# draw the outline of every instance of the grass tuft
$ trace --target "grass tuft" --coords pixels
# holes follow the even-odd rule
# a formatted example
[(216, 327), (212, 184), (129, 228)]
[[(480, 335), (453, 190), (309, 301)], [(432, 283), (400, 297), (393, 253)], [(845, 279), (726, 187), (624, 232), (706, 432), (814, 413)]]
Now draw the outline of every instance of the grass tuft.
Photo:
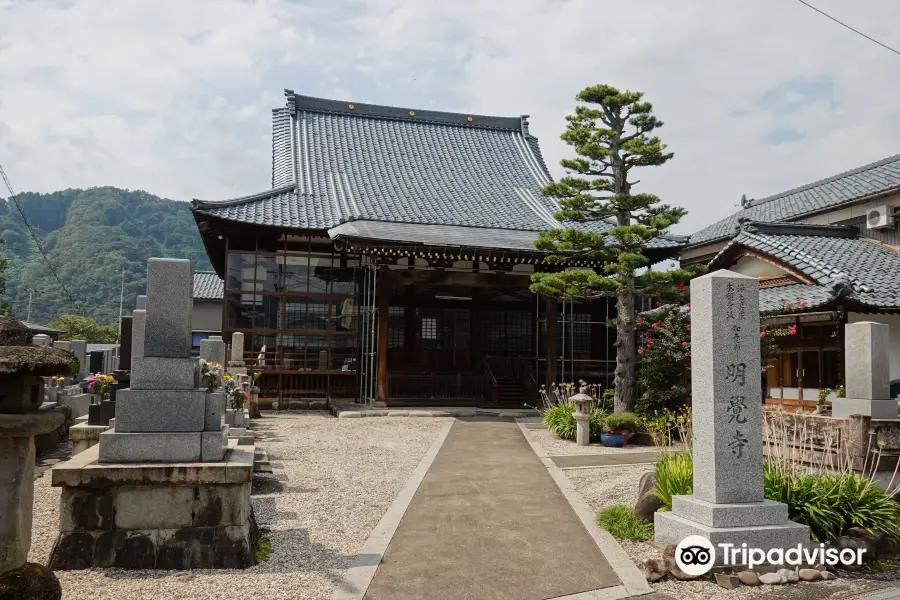
[(272, 547), (271, 543), (267, 538), (260, 536), (254, 547), (254, 556), (257, 564), (266, 560), (272, 555)]
[(626, 539), (636, 541), (644, 541), (653, 539), (654, 533), (652, 524), (641, 520), (634, 516), (633, 507), (622, 504), (608, 507), (597, 513), (596, 522), (599, 526), (607, 530), (610, 534), (619, 539)]

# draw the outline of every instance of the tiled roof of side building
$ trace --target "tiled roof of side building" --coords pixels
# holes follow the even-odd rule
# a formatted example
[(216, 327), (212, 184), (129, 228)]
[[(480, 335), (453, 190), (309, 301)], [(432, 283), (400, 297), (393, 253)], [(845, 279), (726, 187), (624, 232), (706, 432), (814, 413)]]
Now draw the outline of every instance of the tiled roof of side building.
[(733, 236), (739, 227), (738, 220), (742, 218), (760, 222), (775, 222), (791, 220), (879, 194), (896, 190), (900, 192), (900, 153), (893, 156), (796, 188), (764, 198), (749, 201), (748, 207), (695, 233), (690, 236), (690, 245), (709, 243)]
[(760, 291), (761, 310), (774, 310), (801, 299), (812, 308), (826, 304), (840, 297), (846, 297), (875, 310), (900, 308), (900, 279), (896, 275), (900, 270), (900, 252), (859, 236), (853, 228), (749, 223), (710, 263), (711, 269), (724, 267), (723, 257), (737, 246), (768, 256), (789, 266), (813, 282), (809, 284), (797, 283), (785, 286), (762, 287)]
[(193, 284), (193, 298), (207, 300), (221, 300), (224, 296), (224, 281), (214, 272), (198, 271), (194, 273)]

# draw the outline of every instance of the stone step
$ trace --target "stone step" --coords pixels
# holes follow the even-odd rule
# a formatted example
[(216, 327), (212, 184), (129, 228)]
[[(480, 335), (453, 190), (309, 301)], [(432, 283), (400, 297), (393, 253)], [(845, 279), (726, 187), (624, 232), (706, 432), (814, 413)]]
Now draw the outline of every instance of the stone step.
[(273, 473), (272, 468), (266, 450), (262, 448), (256, 448), (254, 458), (254, 472), (267, 473)]

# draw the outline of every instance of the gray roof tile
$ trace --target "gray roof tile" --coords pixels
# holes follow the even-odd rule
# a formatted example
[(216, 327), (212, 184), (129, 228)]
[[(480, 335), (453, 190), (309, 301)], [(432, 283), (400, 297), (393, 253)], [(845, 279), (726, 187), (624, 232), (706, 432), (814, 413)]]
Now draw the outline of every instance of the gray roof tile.
[[(799, 283), (787, 286), (762, 287), (760, 291), (761, 310), (775, 310), (787, 301), (804, 300), (813, 308), (833, 300), (841, 294), (864, 305), (885, 308), (900, 308), (900, 253), (871, 240), (859, 237), (858, 232), (847, 228), (762, 224), (749, 223), (710, 263), (710, 269), (728, 268), (723, 262), (725, 254), (736, 246), (755, 247), (756, 251), (774, 257), (780, 257), (783, 262), (806, 274), (814, 281), (810, 285)], [(842, 293), (840, 287), (847, 287)], [(810, 265), (801, 269), (802, 264)]]
[(194, 273), (193, 284), (193, 298), (197, 299), (212, 300), (223, 299), (224, 295), (224, 285), (223, 280), (214, 272), (198, 271)]
[(750, 206), (697, 232), (690, 236), (690, 245), (708, 243), (733, 236), (739, 228), (738, 220), (744, 218), (759, 222), (775, 222), (796, 219), (809, 214), (880, 193), (900, 188), (900, 154), (805, 185), (764, 198), (750, 201)]
[[(560, 208), (554, 200), (541, 196), (540, 190), (551, 180), (536, 138), (530, 135), (526, 117), (491, 117), (349, 103), (301, 96), (287, 90), (288, 108), (273, 111), (273, 190), (224, 202), (194, 201), (193, 211), (232, 221), (296, 229), (334, 229), (343, 223), (376, 222), (531, 232), (515, 239), (536, 239), (536, 232), (562, 226), (553, 216)], [(650, 243), (652, 248), (675, 248), (684, 244), (684, 238), (669, 236)], [(606, 233), (614, 224), (602, 222), (577, 225), (583, 230)], [(418, 228), (416, 235), (428, 232), (453, 240), (459, 230), (436, 234), (434, 228)], [(492, 234), (485, 233), (480, 235), (487, 242)]]

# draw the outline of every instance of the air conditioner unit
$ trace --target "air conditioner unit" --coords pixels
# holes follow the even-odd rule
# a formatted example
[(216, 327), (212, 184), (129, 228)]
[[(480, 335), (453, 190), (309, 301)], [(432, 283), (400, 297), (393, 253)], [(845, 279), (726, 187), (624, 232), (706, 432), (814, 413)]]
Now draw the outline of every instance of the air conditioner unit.
[(894, 224), (893, 207), (889, 206), (880, 206), (868, 210), (867, 213), (866, 223), (868, 229), (874, 229), (891, 228)]

